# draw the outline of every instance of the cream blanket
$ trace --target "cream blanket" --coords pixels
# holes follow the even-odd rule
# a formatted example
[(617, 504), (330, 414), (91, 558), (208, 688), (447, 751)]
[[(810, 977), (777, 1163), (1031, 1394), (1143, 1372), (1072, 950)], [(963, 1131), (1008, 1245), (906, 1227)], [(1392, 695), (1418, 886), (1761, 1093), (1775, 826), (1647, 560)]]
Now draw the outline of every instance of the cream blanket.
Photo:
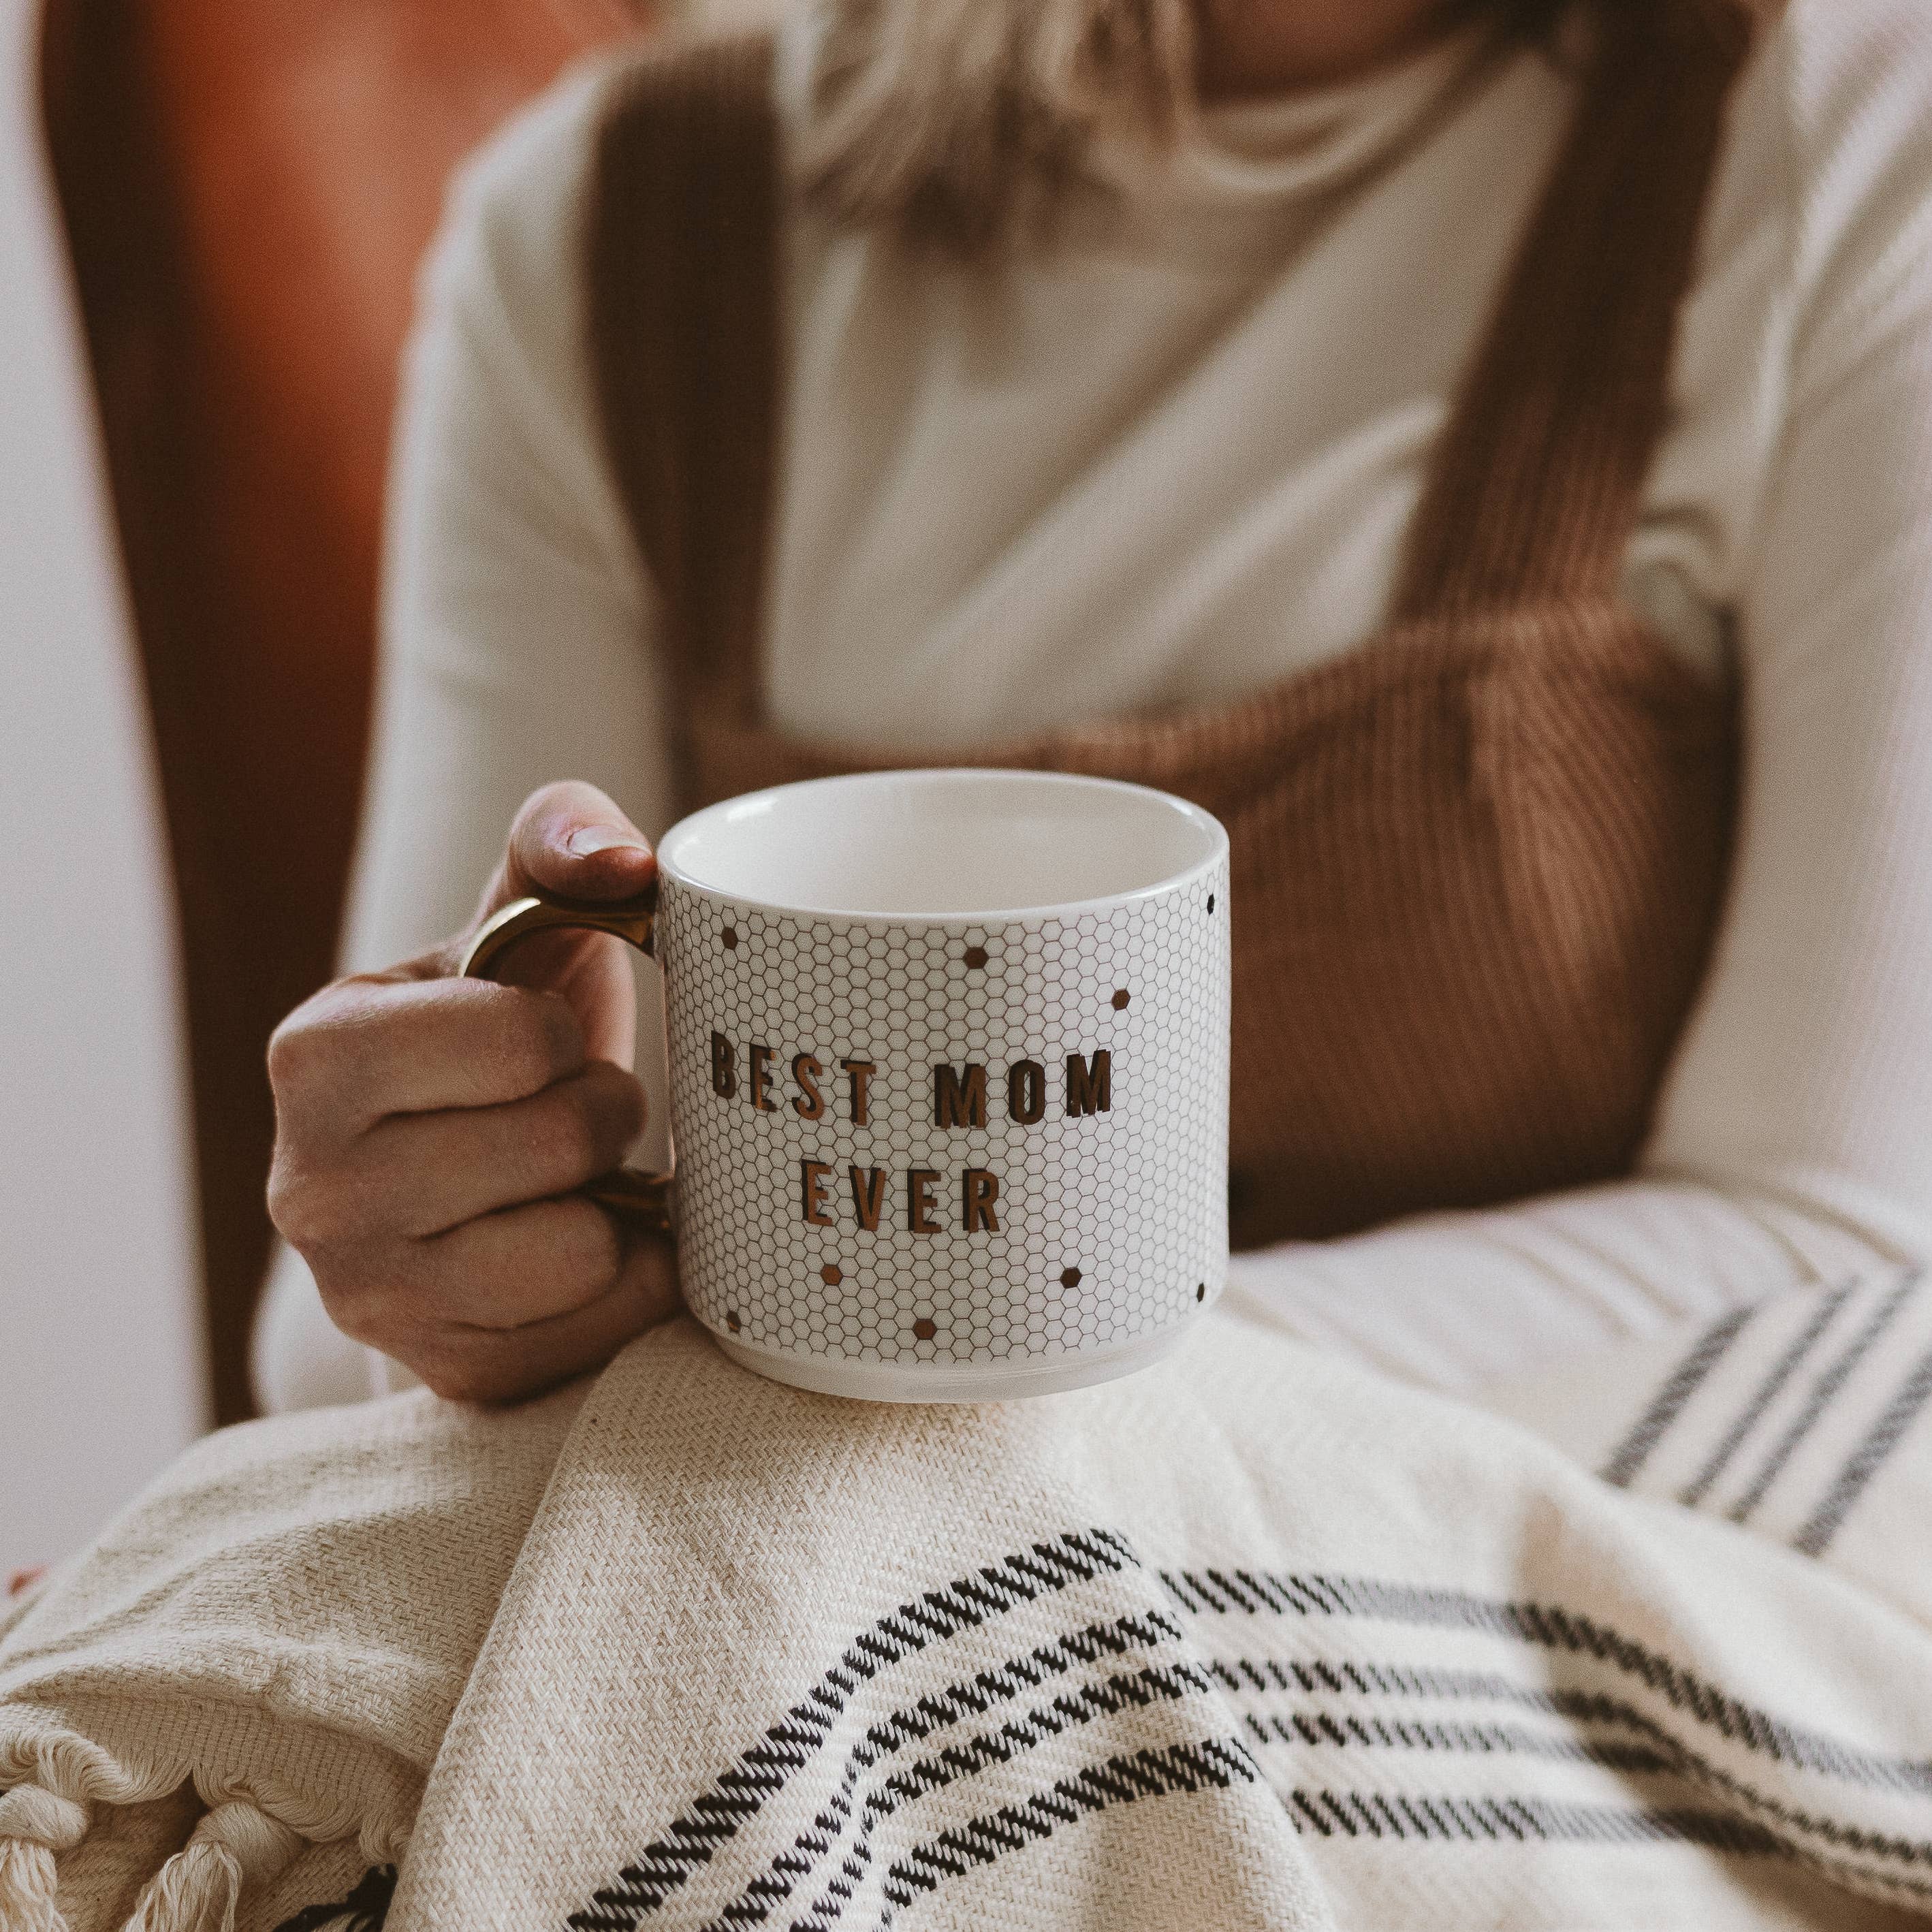
[(960, 1409), (873, 1408), (796, 1394), (734, 1369), (686, 1323), (634, 1343), (595, 1384), (503, 1416), (461, 1412), (422, 1396), (232, 1430), (205, 1443), (16, 1617), (1, 1646), (0, 1926), (182, 1928), (1861, 1928), (1923, 1924), (1932, 1912), (1932, 1293), (1906, 1276), (1797, 1297), (1506, 1399), (1512, 1417), (1446, 1402), (1319, 1355), (1230, 1303), (1168, 1364), (1122, 1384), (1030, 1403)]

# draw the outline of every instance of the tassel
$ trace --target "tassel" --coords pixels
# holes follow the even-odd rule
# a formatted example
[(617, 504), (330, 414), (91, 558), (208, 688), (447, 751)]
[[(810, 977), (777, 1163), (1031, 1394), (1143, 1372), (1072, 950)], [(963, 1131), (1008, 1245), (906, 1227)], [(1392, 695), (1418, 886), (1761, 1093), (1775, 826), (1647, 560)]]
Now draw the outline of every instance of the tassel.
[(68, 1932), (68, 1924), (56, 1903), (57, 1876), (55, 1855), (48, 1848), (16, 1838), (0, 1840), (0, 1923), (10, 1932)]
[(238, 1906), (244, 1885), (268, 1883), (291, 1863), (307, 1843), (302, 1835), (244, 1801), (220, 1804), (202, 1818), (185, 1846), (166, 1862), (143, 1892), (124, 1932), (234, 1932)]
[(88, 1808), (37, 1785), (22, 1785), (0, 1796), (0, 1926), (14, 1932), (68, 1932), (67, 1922), (58, 1906), (56, 1854), (78, 1844), (88, 1828)]

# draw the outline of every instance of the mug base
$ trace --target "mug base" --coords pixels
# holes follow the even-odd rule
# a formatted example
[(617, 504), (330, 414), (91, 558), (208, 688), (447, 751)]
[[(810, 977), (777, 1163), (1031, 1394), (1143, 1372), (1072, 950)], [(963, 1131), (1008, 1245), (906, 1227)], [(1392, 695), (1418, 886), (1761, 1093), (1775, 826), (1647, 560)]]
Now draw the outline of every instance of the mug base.
[(1205, 1311), (1202, 1310), (1162, 1330), (1104, 1348), (1045, 1358), (962, 1364), (862, 1362), (766, 1350), (712, 1331), (722, 1352), (740, 1365), (772, 1380), (815, 1393), (868, 1401), (903, 1403), (950, 1403), (1010, 1400), (1064, 1392), (1124, 1377), (1170, 1354)]

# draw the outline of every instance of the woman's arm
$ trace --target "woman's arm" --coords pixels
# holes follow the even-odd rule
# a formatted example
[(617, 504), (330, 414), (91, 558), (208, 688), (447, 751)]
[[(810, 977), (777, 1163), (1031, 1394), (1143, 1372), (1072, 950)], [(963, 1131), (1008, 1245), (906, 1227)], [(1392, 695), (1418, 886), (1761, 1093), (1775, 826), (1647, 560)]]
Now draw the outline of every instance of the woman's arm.
[(1797, 8), (1786, 42), (1793, 142), (1790, 287), (1796, 312), (1784, 433), (1761, 530), (1745, 564), (1738, 608), (1746, 767), (1736, 872), (1708, 983), (1672, 1067), (1640, 1179), (1486, 1213), (1432, 1218), (1319, 1247), (1283, 1249), (1242, 1261), (1236, 1276), (1283, 1320), (1420, 1381), (1461, 1390), (1804, 1284), (1932, 1252), (1932, 24), (1921, 10), (1894, 4), (1864, 10)]
[[(382, 650), (368, 785), (344, 950), (345, 970), (370, 971), (416, 954), (469, 920), (524, 797), (548, 780), (580, 776), (604, 790), (653, 838), (671, 816), (663, 692), (652, 649), (650, 594), (603, 470), (582, 352), (574, 253), (597, 80), (585, 76), (545, 96), (464, 172), (421, 284), (418, 319), (405, 361), (392, 472), (382, 615)], [(358, 1398), (383, 1385), (380, 1364), (328, 1323), (305, 1264), (286, 1248), (279, 1255), (255, 1341), (257, 1390), (271, 1409)], [(664, 1108), (654, 1024), (645, 1025), (640, 1066), (659, 1137)]]

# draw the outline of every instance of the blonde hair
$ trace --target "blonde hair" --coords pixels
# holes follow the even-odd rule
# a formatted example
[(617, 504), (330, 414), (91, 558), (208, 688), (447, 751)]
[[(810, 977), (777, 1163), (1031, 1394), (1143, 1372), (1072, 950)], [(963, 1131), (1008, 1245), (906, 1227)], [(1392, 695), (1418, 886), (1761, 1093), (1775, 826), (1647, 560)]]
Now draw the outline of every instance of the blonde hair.
[[(890, 227), (913, 242), (970, 257), (1038, 224), (1083, 177), (1091, 146), (1104, 132), (1119, 132), (1156, 148), (1171, 142), (1194, 107), (1192, 0), (820, 0), (828, 12), (813, 116), (798, 157), (803, 192), (820, 211), (841, 224)], [(1490, 11), (1502, 32), (1536, 37), (1552, 32), (1570, 0), (1444, 0), (1444, 13)], [(1595, 0), (1611, 8), (1747, 17), (1776, 12), (1778, 0)]]
[(1094, 141), (1115, 127), (1158, 145), (1172, 139), (1191, 101), (1193, 44), (1190, 0), (831, 0), (813, 118), (800, 157), (805, 192), (836, 220), (890, 226), (959, 254), (977, 254), (1030, 214), (1048, 208), (1079, 176)]

